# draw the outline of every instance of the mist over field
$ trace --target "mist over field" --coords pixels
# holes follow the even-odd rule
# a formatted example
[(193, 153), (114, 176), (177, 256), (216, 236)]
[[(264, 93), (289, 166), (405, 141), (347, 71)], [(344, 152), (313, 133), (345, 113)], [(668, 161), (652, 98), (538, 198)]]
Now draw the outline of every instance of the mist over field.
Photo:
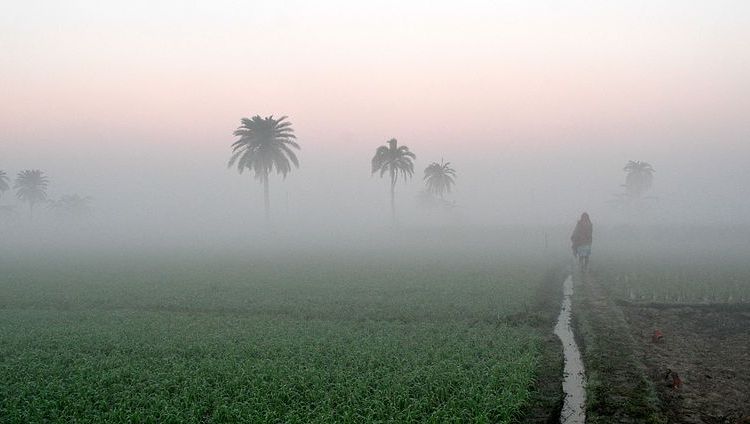
[[(394, 137), (416, 154), (414, 179), (397, 184), (398, 222), (402, 228), (572, 225), (583, 210), (599, 225), (747, 225), (750, 221), (750, 170), (745, 161), (750, 151), (748, 62), (745, 3), (727, 2), (714, 6), (691, 4), (675, 8), (643, 2), (631, 7), (574, 3), (565, 8), (482, 2), (463, 10), (447, 4), (411, 5), (395, 16), (386, 5), (358, 7), (335, 1), (316, 8), (296, 3), (263, 6), (229, 2), (213, 7), (191, 4), (173, 16), (168, 2), (105, 6), (92, 1), (68, 6), (42, 2), (12, 6), (4, 18), (3, 79), (7, 92), (0, 104), (0, 168), (12, 178), (23, 169), (41, 169), (50, 179), (49, 198), (75, 193), (91, 197), (92, 217), (69, 231), (41, 207), (34, 225), (21, 218), (3, 226), (10, 233), (40, 231), (45, 239), (65, 238), (65, 231), (108, 240), (138, 241), (201, 240), (215, 244), (269, 231), (302, 239), (379, 233), (390, 226), (387, 181), (369, 173), (374, 149)], [(298, 138), (300, 166), (285, 179), (271, 174), (271, 225), (263, 221), (262, 188), (249, 172), (241, 175), (226, 166), (240, 117), (288, 115)], [(450, 212), (419, 209), (417, 197), (424, 188), (421, 172), (430, 162), (449, 161), (457, 172), (456, 186), (447, 198), (456, 205)], [(653, 184), (646, 194), (649, 199), (637, 212), (619, 210), (611, 204), (625, 182), (624, 166), (629, 160), (647, 161), (655, 170)], [(0, 204), (24, 209), (10, 190), (0, 198)], [(303, 23), (298, 32), (274, 27), (275, 23)], [(27, 238), (19, 234), (3, 241)]]
[[(242, 175), (226, 167), (232, 128), (224, 134), (216, 134), (206, 146), (165, 148), (149, 144), (110, 153), (102, 146), (91, 145), (80, 150), (41, 148), (33, 142), (8, 145), (3, 154), (4, 163), (28, 164), (27, 168), (42, 169), (50, 176), (49, 197), (78, 192), (91, 197), (92, 214), (77, 222), (60, 221), (50, 210), (41, 207), (32, 223), (27, 219), (24, 206), (9, 191), (0, 200), (5, 205), (16, 205), (18, 217), (4, 220), (5, 240), (28, 239), (29, 233), (46, 240), (71, 238), (80, 240), (168, 244), (171, 239), (177, 247), (185, 242), (212, 244), (242, 240), (247, 234), (250, 246), (254, 237), (270, 232), (290, 241), (359, 237), (363, 239), (390, 231), (387, 182), (369, 173), (369, 159), (377, 141), (357, 147), (333, 149), (306, 139), (303, 131), (296, 131), (301, 145), (300, 168), (286, 178), (271, 177), (271, 224), (263, 220), (262, 188), (249, 172)], [(743, 226), (748, 225), (750, 174), (744, 160), (744, 146), (734, 153), (682, 148), (658, 155), (658, 147), (635, 149), (641, 154), (629, 156), (627, 147), (618, 155), (598, 147), (552, 148), (525, 152), (516, 147), (503, 148), (480, 144), (466, 150), (448, 144), (442, 149), (401, 138), (417, 154), (415, 178), (397, 184), (398, 221), (401, 229), (452, 229), (517, 225), (541, 229), (551, 226), (572, 226), (580, 212), (588, 211), (596, 223), (603, 226)], [(647, 157), (656, 170), (650, 201), (637, 214), (611, 204), (625, 180), (622, 166), (631, 157)], [(444, 157), (457, 169), (456, 187), (449, 197), (456, 205), (449, 210), (420, 207), (418, 196), (423, 187), (421, 171), (429, 162)]]
[[(211, 1), (15, 1), (0, 13), (0, 341), (0, 422), (415, 422), (584, 423), (649, 422), (749, 422), (747, 327), (750, 283), (750, 1), (465, 1)], [(576, 396), (567, 384), (571, 375), (578, 376)]]

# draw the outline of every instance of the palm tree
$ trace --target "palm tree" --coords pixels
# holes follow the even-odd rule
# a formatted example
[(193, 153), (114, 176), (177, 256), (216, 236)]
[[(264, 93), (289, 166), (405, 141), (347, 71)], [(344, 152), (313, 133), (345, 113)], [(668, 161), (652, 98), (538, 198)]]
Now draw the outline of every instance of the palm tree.
[(292, 149), (300, 149), (291, 125), (286, 116), (276, 119), (272, 115), (265, 118), (256, 115), (251, 118), (242, 118), (240, 127), (234, 131), (234, 135), (240, 138), (232, 144), (233, 153), (227, 167), (231, 167), (236, 163), (240, 175), (246, 168), (254, 171), (255, 177), (262, 182), (264, 190), (264, 201), (266, 221), (270, 220), (269, 175), (274, 169), (285, 178), (291, 170), (291, 164), (299, 168), (299, 161)]
[(396, 138), (388, 140), (387, 145), (379, 146), (371, 162), (372, 166), (372, 174), (379, 171), (381, 179), (388, 172), (391, 182), (390, 189), (391, 211), (394, 224), (396, 220), (395, 205), (395, 187), (399, 174), (405, 179), (412, 177), (414, 168), (413, 161), (416, 157), (407, 146), (398, 146)]
[(450, 193), (452, 186), (455, 185), (455, 179), (456, 174), (454, 169), (450, 167), (450, 162), (444, 163), (441, 158), (441, 163), (433, 162), (424, 170), (424, 178), (428, 192), (438, 196), (442, 201), (445, 193)]
[(4, 192), (10, 190), (9, 179), (5, 171), (0, 170), (0, 198)]
[(42, 171), (38, 170), (25, 170), (18, 173), (14, 186), (16, 190), (16, 195), (18, 199), (29, 204), (29, 208), (30, 218), (33, 218), (33, 209), (36, 203), (47, 201), (46, 191), (49, 181)]
[(624, 186), (629, 197), (638, 198), (647, 190), (652, 186), (654, 169), (649, 163), (640, 161), (634, 161), (630, 160), (623, 169), (627, 174)]

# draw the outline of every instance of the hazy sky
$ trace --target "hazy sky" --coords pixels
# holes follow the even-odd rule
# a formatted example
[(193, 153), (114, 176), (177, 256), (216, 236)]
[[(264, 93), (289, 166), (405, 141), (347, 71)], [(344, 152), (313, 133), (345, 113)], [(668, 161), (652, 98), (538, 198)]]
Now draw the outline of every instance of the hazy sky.
[(275, 204), (303, 205), (326, 196), (344, 205), (358, 203), (374, 208), (384, 203), (385, 183), (369, 176), (368, 162), (376, 146), (395, 136), (418, 154), (417, 177), (405, 192), (416, 194), (424, 166), (443, 157), (455, 163), (460, 176), (455, 197), (479, 215), (510, 220), (566, 220), (583, 208), (599, 209), (622, 181), (621, 166), (629, 159), (648, 160), (656, 167), (659, 197), (689, 204), (697, 191), (712, 208), (728, 210), (699, 215), (732, 221), (747, 217), (750, 177), (743, 155), (750, 153), (750, 2), (744, 1), (310, 1), (29, 1), (4, 3), (0, 25), (0, 168), (12, 173), (24, 168), (43, 168), (54, 178), (53, 193), (77, 192), (91, 194), (107, 205), (139, 202), (197, 209), (242, 198), (237, 208), (259, 205), (259, 189), (249, 176), (238, 176), (224, 169), (234, 129), (243, 115), (289, 115), (300, 138), (302, 167), (282, 186), (275, 180)]

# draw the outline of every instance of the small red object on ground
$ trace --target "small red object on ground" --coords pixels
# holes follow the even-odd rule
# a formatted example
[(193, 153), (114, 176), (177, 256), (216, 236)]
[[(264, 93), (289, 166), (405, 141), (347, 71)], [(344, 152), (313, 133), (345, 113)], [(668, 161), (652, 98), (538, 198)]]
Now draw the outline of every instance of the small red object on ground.
[(681, 387), (682, 383), (681, 379), (680, 378), (676, 372), (672, 372), (672, 388), (674, 389), (678, 389)]
[(659, 341), (663, 340), (664, 337), (661, 331), (657, 329), (653, 331), (652, 338), (652, 342), (655, 343), (659, 342)]

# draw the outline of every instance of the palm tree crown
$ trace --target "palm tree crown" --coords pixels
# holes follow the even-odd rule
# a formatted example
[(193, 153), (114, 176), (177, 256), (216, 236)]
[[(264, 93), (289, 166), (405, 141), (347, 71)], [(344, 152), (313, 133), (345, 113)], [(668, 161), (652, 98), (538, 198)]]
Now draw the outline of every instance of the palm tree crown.
[(242, 173), (244, 169), (252, 169), (255, 173), (255, 177), (261, 180), (269, 175), (274, 169), (285, 177), (291, 170), (291, 164), (298, 168), (298, 160), (292, 149), (301, 149), (295, 141), (296, 137), (289, 121), (286, 116), (276, 119), (272, 116), (262, 118), (257, 115), (249, 119), (242, 117), (240, 127), (234, 131), (234, 135), (241, 137), (232, 144), (233, 154), (229, 162), (229, 167), (237, 164), (238, 171)]
[(0, 196), (6, 191), (10, 190), (9, 179), (5, 171), (0, 170)]
[(417, 158), (414, 153), (410, 152), (408, 146), (398, 146), (398, 141), (394, 138), (389, 140), (386, 145), (378, 147), (375, 154), (372, 159), (371, 163), (372, 174), (380, 171), (381, 178), (388, 172), (391, 182), (391, 207), (393, 219), (395, 223), (395, 186), (400, 174), (404, 180), (413, 176), (414, 168), (413, 160)]
[(287, 121), (286, 115), (276, 120), (272, 115), (265, 118), (258, 115), (249, 118), (242, 118), (240, 126), (234, 131), (234, 135), (240, 138), (232, 144), (233, 153), (228, 164), (231, 168), (235, 163), (240, 174), (246, 169), (254, 171), (255, 177), (261, 181), (264, 187), (264, 198), (266, 218), (270, 219), (270, 206), (268, 176), (274, 169), (285, 178), (291, 170), (293, 165), (299, 168), (299, 162), (293, 149), (299, 149), (291, 122)]
[(387, 146), (385, 145), (378, 147), (371, 163), (373, 174), (379, 171), (381, 178), (387, 171), (391, 176), (394, 185), (398, 178), (399, 174), (405, 179), (412, 176), (414, 168), (413, 161), (416, 157), (406, 145), (398, 146), (398, 141), (394, 138), (389, 140)]
[(455, 170), (450, 167), (450, 162), (444, 163), (441, 159), (441, 163), (433, 162), (424, 170), (424, 178), (428, 192), (429, 192), (442, 198), (445, 193), (450, 193), (452, 186), (455, 185)]
[(651, 187), (653, 182), (653, 175), (655, 171), (650, 163), (639, 161), (634, 161), (630, 160), (623, 169), (627, 173), (626, 178), (625, 187), (629, 195), (638, 197)]
[(33, 208), (35, 204), (46, 201), (47, 197), (46, 192), (49, 181), (45, 174), (39, 170), (25, 170), (18, 173), (14, 186), (16, 193), (18, 199), (29, 204), (30, 210), (30, 214), (33, 214)]

